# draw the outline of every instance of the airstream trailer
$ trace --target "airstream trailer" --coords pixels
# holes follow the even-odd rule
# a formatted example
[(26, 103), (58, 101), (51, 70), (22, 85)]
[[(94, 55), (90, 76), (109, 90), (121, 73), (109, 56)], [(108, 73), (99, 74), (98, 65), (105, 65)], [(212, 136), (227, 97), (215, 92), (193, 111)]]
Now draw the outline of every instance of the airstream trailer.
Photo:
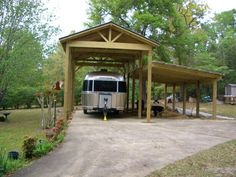
[(105, 107), (109, 112), (115, 112), (117, 113), (125, 109), (127, 93), (126, 92), (126, 83), (123, 76), (117, 73), (104, 71), (101, 71), (97, 72), (92, 72), (87, 74), (83, 82), (82, 94), (81, 96), (82, 106), (85, 114), (89, 111), (93, 110), (98, 111), (103, 111)]

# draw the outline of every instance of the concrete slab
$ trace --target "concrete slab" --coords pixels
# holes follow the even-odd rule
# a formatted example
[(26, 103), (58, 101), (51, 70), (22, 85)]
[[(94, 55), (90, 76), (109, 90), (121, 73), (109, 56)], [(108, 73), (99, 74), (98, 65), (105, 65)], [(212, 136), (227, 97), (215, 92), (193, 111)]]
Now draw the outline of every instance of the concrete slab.
[(68, 129), (68, 132), (64, 142), (54, 151), (48, 155), (36, 161), (30, 166), (23, 169), (15, 173), (12, 177), (43, 177), (47, 176), (54, 177), (105, 177), (109, 176), (116, 177), (126, 176), (133, 177), (142, 177), (157, 169), (161, 168), (168, 164), (200, 151), (211, 147), (217, 144), (236, 138), (236, 120), (207, 120), (195, 119), (185, 120), (163, 119), (154, 119), (153, 123), (145, 123), (144, 119), (134, 119), (133, 117), (125, 118), (121, 116), (111, 119), (106, 122), (102, 121), (102, 115), (84, 115), (81, 111), (77, 111)]

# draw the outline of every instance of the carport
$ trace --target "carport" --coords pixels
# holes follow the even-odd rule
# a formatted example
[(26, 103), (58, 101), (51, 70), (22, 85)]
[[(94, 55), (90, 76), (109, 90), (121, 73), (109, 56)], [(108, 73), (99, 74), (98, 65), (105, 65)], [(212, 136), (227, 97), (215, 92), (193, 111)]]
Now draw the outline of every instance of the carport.
[[(75, 72), (82, 67), (87, 66), (118, 67), (123, 68), (127, 79), (127, 88), (129, 91), (130, 85), (130, 78), (132, 78), (132, 111), (134, 107), (135, 78), (139, 80), (139, 93), (142, 93), (143, 86), (147, 81), (147, 91), (146, 89), (147, 96), (146, 100), (147, 106), (146, 117), (148, 122), (150, 122), (151, 116), (151, 102), (152, 90), (151, 92), (152, 81), (166, 84), (165, 89), (169, 85), (173, 85), (173, 94), (175, 94), (175, 88), (177, 84), (182, 84), (184, 87), (188, 84), (196, 84), (197, 88), (197, 115), (199, 115), (199, 107), (200, 83), (211, 83), (213, 86), (213, 119), (216, 115), (217, 80), (221, 78), (221, 75), (214, 73), (193, 69), (186, 67), (158, 62), (152, 62), (152, 52), (153, 48), (158, 47), (158, 43), (134, 32), (124, 28), (112, 22), (109, 22), (77, 33), (76, 33), (60, 38), (60, 41), (64, 49), (66, 55), (65, 60), (64, 108), (65, 118), (69, 118), (74, 109), (74, 88)], [(142, 94), (139, 94), (139, 101), (138, 116), (141, 118)], [(185, 90), (184, 93), (185, 97), (183, 103), (184, 112), (185, 114), (186, 95)], [(127, 103), (129, 103), (129, 93), (128, 91), (127, 99)], [(175, 101), (173, 101), (173, 109), (175, 106)], [(127, 104), (127, 111), (129, 108), (129, 104)]]

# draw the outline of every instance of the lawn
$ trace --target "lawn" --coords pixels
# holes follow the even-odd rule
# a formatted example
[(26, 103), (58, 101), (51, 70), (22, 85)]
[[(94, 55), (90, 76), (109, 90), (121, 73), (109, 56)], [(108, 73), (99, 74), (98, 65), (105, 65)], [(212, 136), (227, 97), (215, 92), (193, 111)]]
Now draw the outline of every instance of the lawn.
[(178, 161), (152, 173), (147, 177), (185, 177), (189, 176), (194, 177), (231, 177), (236, 176), (236, 140), (233, 140), (216, 146), (207, 150), (203, 151), (200, 152), (192, 156), (190, 156), (182, 160)]
[[(217, 104), (217, 115), (227, 116), (230, 117), (235, 117), (236, 119), (236, 105), (224, 104)], [(203, 112), (212, 113), (212, 104), (210, 103), (200, 103), (200, 111)], [(187, 102), (186, 104), (186, 108), (190, 109), (194, 108), (195, 110), (195, 103), (189, 103)], [(177, 106), (181, 108), (182, 108), (182, 102), (178, 102), (177, 104), (176, 102), (176, 106)], [(168, 104), (168, 106), (171, 106), (171, 104)]]
[(21, 110), (15, 110), (9, 111), (12, 113), (11, 114), (6, 122), (0, 122), (0, 148), (3, 148), (7, 150), (5, 151), (16, 150), (20, 150), (21, 152), (22, 148), (23, 140), (25, 136), (30, 136), (43, 137), (44, 135), (42, 130), (40, 126), (40, 109), (23, 109)]

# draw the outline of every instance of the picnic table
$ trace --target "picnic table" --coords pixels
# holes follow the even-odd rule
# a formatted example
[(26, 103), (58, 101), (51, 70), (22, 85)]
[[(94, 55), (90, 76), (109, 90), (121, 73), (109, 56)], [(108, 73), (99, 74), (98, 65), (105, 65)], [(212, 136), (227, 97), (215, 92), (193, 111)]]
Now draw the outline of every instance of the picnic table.
[[(0, 112), (0, 117), (4, 118), (2, 119), (3, 121), (7, 120), (8, 117), (11, 114), (11, 112), (5, 112), (5, 111), (4, 112)], [(3, 116), (1, 116), (1, 113)], [(5, 119), (5, 120), (3, 120), (3, 119)], [(4, 116), (4, 117), (3, 117)]]

